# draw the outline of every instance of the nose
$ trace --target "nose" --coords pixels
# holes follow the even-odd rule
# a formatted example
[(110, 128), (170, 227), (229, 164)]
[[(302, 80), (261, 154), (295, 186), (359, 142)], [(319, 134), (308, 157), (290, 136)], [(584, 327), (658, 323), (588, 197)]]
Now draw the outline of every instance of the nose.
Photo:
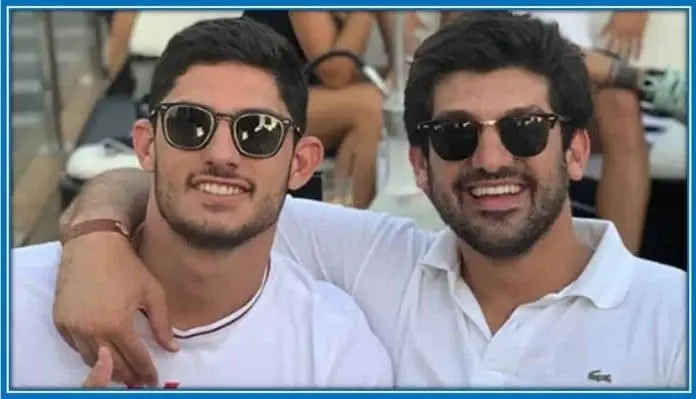
[(230, 124), (224, 120), (219, 122), (217, 128), (203, 152), (206, 161), (209, 162), (220, 165), (237, 166), (241, 160), (242, 156), (237, 149), (233, 140)]
[(489, 172), (493, 173), (501, 169), (502, 167), (511, 165), (514, 161), (514, 156), (504, 147), (497, 130), (496, 126), (485, 126), (478, 137), (478, 145), (475, 152), (471, 157), (472, 167), (483, 169)]

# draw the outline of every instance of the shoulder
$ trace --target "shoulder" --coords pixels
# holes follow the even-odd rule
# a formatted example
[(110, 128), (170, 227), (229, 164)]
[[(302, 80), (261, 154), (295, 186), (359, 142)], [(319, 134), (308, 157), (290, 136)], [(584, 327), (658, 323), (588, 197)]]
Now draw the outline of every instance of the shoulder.
[(628, 297), (632, 304), (644, 311), (651, 308), (671, 313), (675, 312), (681, 313), (682, 319), (686, 312), (688, 283), (687, 275), (684, 271), (677, 268), (634, 256), (633, 261), (633, 274), (629, 288)]
[(78, 385), (86, 374), (86, 369), (78, 353), (73, 351), (62, 339), (53, 324), (52, 311), (57, 273), (61, 255), (61, 245), (57, 242), (43, 244), (12, 249), (11, 282), (12, 328), (13, 333), (12, 346), (12, 382), (14, 386), (31, 387), (62, 386)]
[(392, 387), (394, 382), (394, 375), (392, 361), (382, 341), (380, 341), (370, 326), (366, 317), (354, 299), (337, 287), (326, 282), (318, 281), (313, 286), (314, 298), (313, 332), (315, 337), (314, 347), (317, 354), (317, 364), (321, 365), (319, 380), (330, 386), (353, 387)]
[(400, 268), (409, 267), (402, 262), (409, 259), (414, 264), (428, 249), (436, 237), (436, 233), (419, 228), (413, 220), (373, 211), (349, 208), (321, 202), (288, 197), (286, 201), (280, 219), (278, 235), (281, 241), (295, 242), (300, 238), (308, 240), (305, 244), (324, 250), (329, 247), (342, 248), (341, 258), (359, 261), (367, 259), (371, 262), (380, 262), (380, 258), (399, 259)]
[(60, 242), (50, 242), (46, 243), (12, 249), (11, 270), (12, 282), (13, 286), (32, 286), (37, 289), (53, 292), (62, 252), (62, 248)]
[(12, 302), (15, 320), (33, 319), (38, 313), (50, 312), (53, 302), (56, 282), (61, 253), (61, 246), (57, 241), (48, 243), (18, 248), (12, 250), (11, 274)]
[(348, 330), (366, 319), (362, 311), (354, 299), (342, 289), (331, 283), (313, 278), (303, 267), (293, 260), (280, 254), (274, 253), (272, 263), (274, 284), (277, 296), (284, 297), (285, 307), (290, 312), (308, 317), (315, 334), (331, 337), (335, 336), (337, 332)]
[(677, 268), (639, 258), (634, 258), (634, 268), (625, 303), (627, 311), (626, 317), (635, 328), (631, 340), (635, 348), (655, 354), (662, 382), (671, 386), (681, 386), (685, 384), (687, 358), (688, 322), (688, 278), (685, 272)]

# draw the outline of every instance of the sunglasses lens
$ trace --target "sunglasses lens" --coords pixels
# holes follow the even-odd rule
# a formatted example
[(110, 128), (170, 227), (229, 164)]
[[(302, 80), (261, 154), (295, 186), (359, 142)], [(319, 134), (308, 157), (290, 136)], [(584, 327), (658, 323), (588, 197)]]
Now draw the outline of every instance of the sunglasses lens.
[(502, 143), (511, 154), (518, 157), (529, 157), (536, 156), (544, 150), (547, 144), (548, 138), (552, 125), (551, 120), (546, 116), (534, 115), (528, 116), (512, 116), (501, 119), (498, 123), (499, 130)]
[(165, 132), (171, 144), (177, 147), (185, 149), (196, 149), (201, 147), (205, 144), (213, 130), (214, 118), (209, 112), (199, 108), (187, 105), (174, 105), (167, 110), (164, 117)]
[(478, 127), (474, 122), (461, 120), (444, 120), (429, 122), (426, 129), (427, 134), (429, 135), (431, 144), (436, 154), (445, 161), (460, 161), (469, 157), (475, 152), (478, 141)]
[(261, 113), (250, 113), (248, 114), (240, 115), (236, 120), (233, 131), (241, 152), (248, 156), (255, 157), (268, 157), (274, 155), (280, 147), (283, 139), (286, 128), (282, 120), (272, 115)]

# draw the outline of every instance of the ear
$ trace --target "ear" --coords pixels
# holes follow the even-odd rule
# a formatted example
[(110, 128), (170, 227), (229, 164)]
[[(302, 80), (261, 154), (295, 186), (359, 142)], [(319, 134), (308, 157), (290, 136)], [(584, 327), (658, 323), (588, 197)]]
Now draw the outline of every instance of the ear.
[(591, 151), (591, 145), (588, 131), (584, 129), (577, 129), (571, 141), (570, 146), (566, 153), (566, 159), (569, 178), (574, 181), (578, 181), (582, 179), (584, 170)]
[(427, 193), (429, 191), (428, 170), (428, 160), (422, 150), (420, 146), (411, 145), (409, 149), (409, 160), (412, 166), (416, 181), (417, 186), (423, 191)]
[(132, 130), (132, 137), (134, 149), (142, 168), (146, 171), (150, 172), (154, 171), (155, 159), (155, 147), (154, 149), (155, 133), (152, 125), (147, 119), (139, 119), (134, 124)]
[(310, 179), (321, 164), (324, 156), (324, 149), (322, 144), (316, 137), (310, 136), (303, 136), (297, 142), (295, 148), (288, 183), (289, 189), (296, 190), (305, 185)]

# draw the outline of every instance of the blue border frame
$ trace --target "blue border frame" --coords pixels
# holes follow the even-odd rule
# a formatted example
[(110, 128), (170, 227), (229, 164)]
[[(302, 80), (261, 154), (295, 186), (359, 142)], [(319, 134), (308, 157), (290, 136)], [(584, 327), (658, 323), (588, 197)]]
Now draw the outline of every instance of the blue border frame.
[[(10, 13), (11, 9), (72, 9), (76, 10), (97, 9), (210, 9), (294, 8), (313, 9), (317, 7), (343, 9), (358, 8), (381, 9), (412, 9), (431, 10), (463, 8), (544, 9), (615, 9), (619, 8), (684, 9), (688, 10), (688, 75), (690, 84), (689, 97), (689, 122), (694, 108), (691, 58), (694, 45), (692, 27), (691, 1), (679, 1), (643, 0), (638, 2), (626, 3), (619, 1), (608, 3), (604, 0), (567, 1), (549, 0), (537, 0), (534, 6), (519, 0), (489, 0), (482, 4), (471, 3), (464, 5), (461, 0), (438, 0), (427, 5), (421, 0), (382, 1), (379, 5), (368, 0), (338, 1), (326, 0), (322, 2), (283, 0), (257, 0), (254, 6), (245, 6), (239, 2), (228, 0), (204, 0), (194, 6), (192, 0), (173, 0), (165, 1), (131, 0), (113, 1), (107, 5), (97, 5), (93, 2), (81, 0), (65, 0), (59, 5), (55, 2), (36, 0), (11, 0), (2, 2), (0, 14), (0, 48), (2, 57), (0, 88), (3, 94), (0, 105), (0, 118), (3, 122), (1, 148), (5, 157), (0, 187), (3, 200), (1, 217), (2, 265), (0, 272), (0, 281), (4, 289), (0, 335), (2, 346), (0, 350), (0, 397), (19, 395), (31, 396), (48, 393), (65, 397), (81, 394), (97, 394), (93, 391), (57, 390), (35, 390), (9, 391), (9, 365), (10, 347), (9, 343), (11, 280), (10, 268), (11, 228), (11, 154), (10, 81), (11, 69), (10, 54), (11, 50)], [(100, 391), (98, 394), (121, 395), (138, 395), (173, 394), (191, 396), (207, 394), (229, 394), (234, 392), (237, 397), (257, 395), (268, 396), (301, 395), (309, 394), (323, 396), (342, 394), (369, 397), (386, 394), (399, 396), (466, 393), (499, 396), (509, 394), (522, 394), (526, 395), (571, 393), (586, 396), (602, 393), (607, 395), (634, 394), (640, 393), (655, 397), (676, 394), (662, 390), (613, 390), (609, 391), (589, 390), (582, 391), (542, 390), (507, 390), (503, 391), (485, 390), (446, 390), (352, 391), (285, 391), (281, 390), (229, 391), (200, 391), (182, 389), (163, 391), (142, 390), (128, 391)], [(688, 233), (689, 241), (688, 262), (691, 266), (693, 241), (692, 233), (694, 188), (691, 177), (693, 173), (692, 154), (694, 143), (688, 134)], [(692, 358), (691, 327), (693, 299), (692, 290), (693, 274), (689, 272), (689, 294), (688, 319), (689, 333), (688, 390), (677, 394), (690, 396), (692, 387)]]

